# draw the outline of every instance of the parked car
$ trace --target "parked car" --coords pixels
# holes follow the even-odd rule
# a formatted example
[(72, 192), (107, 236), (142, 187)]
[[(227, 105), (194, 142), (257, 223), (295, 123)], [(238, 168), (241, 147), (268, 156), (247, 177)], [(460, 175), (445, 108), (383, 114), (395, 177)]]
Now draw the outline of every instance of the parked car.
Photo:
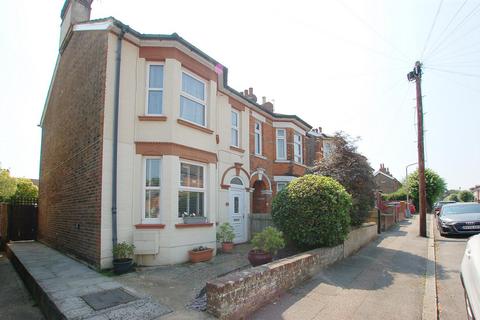
[(438, 215), (439, 214), (441, 209), (443, 205), (448, 204), (452, 204), (457, 202), (453, 201), (440, 201), (436, 203), (435, 203), (433, 207), (433, 210), (436, 215)]
[(461, 280), (464, 290), (465, 301), (467, 312), (467, 316), (469, 320), (480, 319), (480, 234), (472, 237), (468, 240), (461, 266)]
[(441, 235), (460, 234), (473, 234), (480, 233), (480, 203), (469, 202), (467, 203), (463, 203), (447, 204), (442, 206), (440, 213), (437, 218), (437, 224)]

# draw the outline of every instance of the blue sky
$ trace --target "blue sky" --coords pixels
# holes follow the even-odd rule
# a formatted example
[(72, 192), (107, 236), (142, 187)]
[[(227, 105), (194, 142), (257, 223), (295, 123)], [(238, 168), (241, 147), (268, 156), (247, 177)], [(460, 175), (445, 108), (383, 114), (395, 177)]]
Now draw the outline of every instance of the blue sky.
[[(480, 0), (419, 0), (387, 1), (360, 0), (296, 1), (293, 6), (291, 1), (207, 1), (97, 0), (93, 2), (92, 18), (113, 16), (143, 33), (177, 33), (228, 67), (230, 85), (239, 90), (252, 86), (256, 94), (275, 100), (275, 110), (282, 113), (297, 114), (315, 127), (320, 125), (328, 134), (340, 130), (359, 137), (359, 150), (368, 157), (375, 170), (383, 162), (398, 179), (403, 179), (406, 165), (416, 161), (415, 95), (414, 84), (407, 81), (406, 76), (418, 59), (425, 63), (423, 82), (427, 166), (435, 170), (447, 181), (449, 188), (468, 188), (480, 183), (480, 23)], [(57, 55), (62, 0), (36, 1), (26, 0), (2, 1), (0, 16), (0, 87), (0, 163), (3, 168), (9, 168), (15, 176), (38, 177), (41, 130), (38, 125)]]

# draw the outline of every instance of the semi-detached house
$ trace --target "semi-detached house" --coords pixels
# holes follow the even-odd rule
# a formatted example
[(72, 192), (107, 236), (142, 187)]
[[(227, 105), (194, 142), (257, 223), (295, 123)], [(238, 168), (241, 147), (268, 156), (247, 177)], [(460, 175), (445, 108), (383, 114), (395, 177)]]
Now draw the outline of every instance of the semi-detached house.
[[(113, 243), (124, 241), (136, 244), (136, 262), (143, 265), (158, 265), (185, 262), (188, 258), (188, 250), (200, 245), (216, 248), (216, 226), (227, 221), (234, 226), (237, 244), (249, 240), (249, 219), (252, 213), (269, 213), (273, 196), (293, 178), (304, 174), (307, 167), (322, 158), (322, 135), (311, 131), (312, 127), (297, 116), (275, 113), (270, 102), (258, 103), (252, 89), (239, 93), (227, 85), (228, 69), (177, 35), (160, 35), (142, 34), (113, 18), (89, 20), (92, 0), (67, 0), (63, 8), (59, 54), (41, 121), (42, 133), (39, 222), (39, 240), (99, 268), (111, 267)], [(182, 217), (185, 213), (207, 217), (207, 224), (185, 224)]]

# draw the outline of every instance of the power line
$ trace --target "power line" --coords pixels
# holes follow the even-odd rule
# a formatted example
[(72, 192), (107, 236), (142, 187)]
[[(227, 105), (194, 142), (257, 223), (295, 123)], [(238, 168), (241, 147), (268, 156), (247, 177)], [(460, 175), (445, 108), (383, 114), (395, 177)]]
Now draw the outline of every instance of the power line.
[(465, 16), (445, 37), (441, 40), (440, 40), (438, 45), (430, 52), (430, 58), (438, 54), (438, 50), (444, 46), (448, 38), (454, 34), (458, 29), (461, 26), (472, 16), (475, 15), (480, 8), (480, 2), (478, 5), (474, 7), (472, 11)]
[(348, 6), (345, 4), (343, 0), (338, 1), (355, 17), (366, 26), (378, 37), (393, 48), (395, 52), (396, 52), (403, 56), (405, 60), (403, 61), (407, 62), (409, 61), (409, 57), (405, 54), (395, 45), (391, 42), (389, 41), (360, 16), (353, 10)]
[(427, 67), (429, 66), (425, 67), (425, 68), (438, 71), (441, 72), (455, 74), (471, 77), (480, 78), (480, 74), (475, 74), (462, 72), (449, 70), (432, 67)]
[(423, 50), (421, 54), (421, 59), (423, 59), (423, 56), (427, 47), (429, 41), (435, 26), (441, 9), (443, 2), (443, 0), (439, 1), (439, 5), (436, 13), (431, 27), (426, 40)]
[[(457, 10), (450, 20), (447, 24), (446, 27), (444, 27), (440, 33), (440, 35), (444, 35), (445, 33), (448, 29), (454, 20), (463, 8), (468, 1), (469, 0), (464, 0), (464, 1), (461, 5)], [(437, 41), (433, 43), (435, 45), (439, 42)], [(436, 39), (439, 40), (440, 38)]]

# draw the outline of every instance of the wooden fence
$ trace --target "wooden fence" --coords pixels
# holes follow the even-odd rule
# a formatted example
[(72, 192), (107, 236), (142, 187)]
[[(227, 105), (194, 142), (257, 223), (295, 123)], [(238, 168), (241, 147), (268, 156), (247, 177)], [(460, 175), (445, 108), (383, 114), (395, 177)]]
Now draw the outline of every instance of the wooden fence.
[(250, 233), (252, 236), (256, 233), (260, 232), (264, 229), (269, 226), (273, 226), (273, 223), (271, 214), (259, 213), (253, 213), (252, 215), (251, 213), (250, 228)]

